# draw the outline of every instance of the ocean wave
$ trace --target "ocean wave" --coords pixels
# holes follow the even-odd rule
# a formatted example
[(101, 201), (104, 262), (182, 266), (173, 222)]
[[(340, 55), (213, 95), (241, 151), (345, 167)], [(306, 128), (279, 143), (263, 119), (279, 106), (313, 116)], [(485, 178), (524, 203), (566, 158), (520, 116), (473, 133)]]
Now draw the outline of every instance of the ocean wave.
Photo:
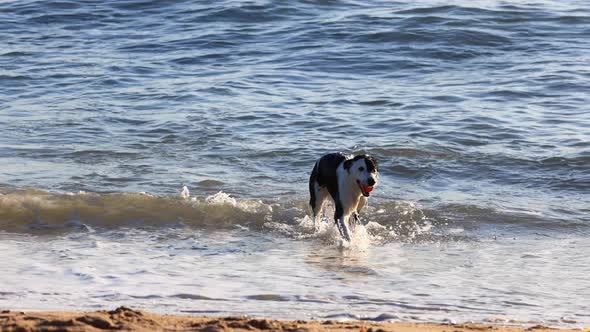
[(190, 200), (181, 199), (176, 197), (157, 196), (146, 193), (89, 193), (85, 192), (73, 193), (55, 193), (34, 189), (7, 192), (0, 196), (0, 228), (14, 231), (43, 228), (67, 227), (73, 223), (82, 223), (90, 227), (132, 227), (171, 226), (178, 224), (217, 228), (232, 227), (238, 224), (252, 225), (263, 219), (273, 209), (259, 201), (238, 201), (223, 193), (201, 199), (194, 198)]
[[(48, 234), (73, 231), (105, 230), (119, 228), (190, 227), (211, 230), (244, 229), (257, 232), (273, 232), (296, 239), (319, 238), (333, 242), (339, 238), (332, 220), (330, 206), (316, 220), (310, 217), (306, 200), (297, 199), (287, 200), (276, 200), (240, 199), (224, 192), (203, 196), (191, 196), (187, 187), (178, 195), (166, 196), (144, 193), (57, 193), (34, 189), (20, 189), (0, 188), (0, 231)], [(519, 225), (523, 227), (542, 227), (549, 230), (554, 229), (588, 227), (587, 223), (547, 218), (541, 214), (523, 211), (494, 209), (469, 205), (447, 204), (432, 208), (419, 207), (414, 201), (378, 201), (370, 204), (362, 214), (362, 224), (356, 226), (355, 234), (360, 242), (383, 243), (394, 241), (428, 241), (469, 240), (470, 236), (462, 234), (464, 230), (493, 225)]]
[[(202, 197), (191, 196), (186, 186), (179, 196), (159, 196), (146, 193), (54, 193), (36, 189), (16, 190), (4, 190), (0, 197), (0, 230), (12, 232), (31, 232), (39, 234), (60, 232), (123, 228), (168, 227), (191, 227), (213, 230), (244, 228), (254, 231), (276, 232), (292, 238), (337, 238), (337, 231), (328, 213), (316, 220), (309, 217), (306, 202), (297, 200), (285, 202), (278, 202), (249, 199), (238, 199), (224, 192)], [(363, 231), (355, 231), (356, 237), (371, 236), (371, 242), (385, 242), (394, 239), (406, 239), (415, 238), (429, 232), (431, 225), (422, 212), (413, 203), (397, 203), (388, 207), (388, 212), (383, 208), (370, 208), (371, 218), (379, 221), (368, 221), (365, 226), (356, 226)]]

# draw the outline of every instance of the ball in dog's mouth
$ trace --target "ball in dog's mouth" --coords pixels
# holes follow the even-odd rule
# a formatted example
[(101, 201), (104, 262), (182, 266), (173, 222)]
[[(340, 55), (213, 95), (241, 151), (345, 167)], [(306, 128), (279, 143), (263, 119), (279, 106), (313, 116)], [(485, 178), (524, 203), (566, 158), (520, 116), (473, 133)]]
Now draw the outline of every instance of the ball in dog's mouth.
[(370, 196), (370, 192), (372, 192), (373, 188), (373, 186), (364, 186), (359, 183), (361, 182), (357, 180), (357, 183), (360, 189), (363, 196), (368, 197)]

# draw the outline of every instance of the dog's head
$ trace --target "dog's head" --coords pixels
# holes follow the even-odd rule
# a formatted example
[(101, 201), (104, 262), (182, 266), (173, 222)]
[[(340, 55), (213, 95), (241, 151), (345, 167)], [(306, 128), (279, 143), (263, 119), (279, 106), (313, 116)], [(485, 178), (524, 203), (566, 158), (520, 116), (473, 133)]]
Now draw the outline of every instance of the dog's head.
[(345, 161), (343, 166), (348, 172), (358, 186), (364, 197), (369, 197), (371, 192), (378, 181), (378, 168), (377, 161), (371, 156), (363, 154), (364, 155), (358, 155), (351, 159)]

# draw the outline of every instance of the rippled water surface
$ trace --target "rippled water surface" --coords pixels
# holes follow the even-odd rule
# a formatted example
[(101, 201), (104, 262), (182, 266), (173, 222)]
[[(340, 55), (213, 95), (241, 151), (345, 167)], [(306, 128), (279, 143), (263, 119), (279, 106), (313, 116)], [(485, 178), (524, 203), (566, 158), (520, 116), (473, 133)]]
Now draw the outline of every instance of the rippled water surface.
[[(6, 258), (0, 261), (0, 307), (30, 309), (94, 309), (125, 304), (160, 312), (257, 315), (281, 318), (364, 318), (381, 320), (466, 321), (541, 323), (559, 326), (589, 326), (590, 222), (590, 9), (585, 1), (538, 2), (516, 1), (212, 1), (0, 1), (0, 248)], [(329, 151), (373, 154), (380, 163), (380, 182), (351, 244), (342, 246), (328, 218), (316, 224), (307, 217), (307, 180), (315, 159)], [(190, 189), (189, 197), (178, 196), (183, 185)]]

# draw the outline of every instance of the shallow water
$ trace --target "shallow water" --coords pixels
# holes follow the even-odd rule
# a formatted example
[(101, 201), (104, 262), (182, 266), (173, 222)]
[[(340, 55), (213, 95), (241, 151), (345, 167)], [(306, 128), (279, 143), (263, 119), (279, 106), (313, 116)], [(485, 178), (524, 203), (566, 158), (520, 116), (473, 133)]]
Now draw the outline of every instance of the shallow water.
[[(217, 314), (246, 314), (284, 318), (368, 318), (373, 319), (538, 322), (560, 326), (590, 326), (589, 308), (584, 300), (590, 297), (588, 238), (590, 234), (590, 68), (590, 10), (584, 1), (543, 2), (507, 1), (444, 2), (334, 1), (245, 2), (127, 1), (0, 1), (0, 213), (0, 248), (7, 258), (0, 262), (0, 307), (31, 309), (109, 308), (121, 304), (163, 312), (203, 312)], [(379, 160), (381, 177), (352, 245), (342, 245), (328, 219), (316, 224), (307, 217), (307, 178), (315, 160), (325, 152), (369, 152)], [(188, 200), (178, 197), (184, 184), (192, 191)]]

